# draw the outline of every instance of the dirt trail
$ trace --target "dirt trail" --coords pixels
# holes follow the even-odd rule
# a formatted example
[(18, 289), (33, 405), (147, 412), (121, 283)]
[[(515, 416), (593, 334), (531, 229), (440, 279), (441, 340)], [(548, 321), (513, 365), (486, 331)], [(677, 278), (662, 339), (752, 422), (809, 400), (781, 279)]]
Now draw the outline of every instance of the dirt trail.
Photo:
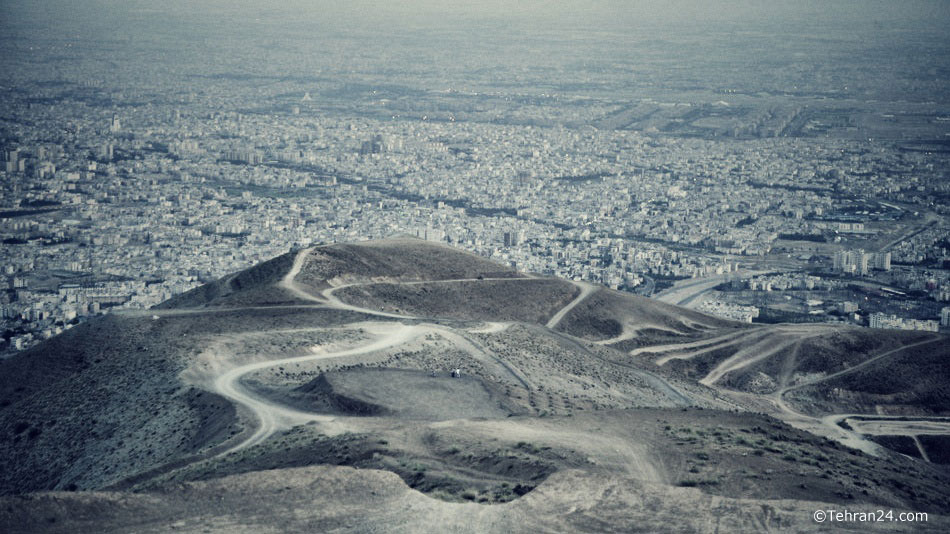
[(488, 322), (482, 327), (468, 330), (469, 333), (484, 334), (496, 333), (501, 332), (506, 330), (510, 327), (512, 323), (508, 322)]
[(715, 343), (702, 345), (694, 350), (687, 352), (675, 352), (659, 358), (654, 362), (661, 366), (672, 360), (677, 359), (687, 360), (706, 353), (712, 351), (733, 345), (749, 343), (752, 340), (760, 339), (768, 334), (759, 331), (737, 336), (726, 336), (728, 339), (719, 338), (715, 338)]
[(260, 443), (276, 432), (312, 421), (332, 421), (334, 417), (304, 412), (287, 407), (261, 397), (250, 391), (240, 383), (241, 378), (252, 372), (266, 368), (322, 359), (331, 359), (370, 353), (405, 343), (430, 330), (419, 326), (409, 326), (398, 323), (363, 323), (358, 326), (377, 336), (376, 340), (368, 344), (349, 349), (333, 352), (311, 354), (256, 362), (236, 367), (219, 376), (214, 380), (212, 389), (230, 400), (247, 408), (255, 415), (259, 426), (253, 434), (242, 442), (222, 452), (220, 456)]
[(546, 325), (547, 328), (552, 329), (556, 327), (567, 313), (568, 313), (581, 302), (585, 300), (599, 288), (586, 282), (572, 281), (573, 284), (580, 288), (581, 292), (576, 298), (561, 309), (550, 319)]
[(490, 281), (500, 281), (504, 282), (519, 281), (537, 281), (537, 277), (507, 277), (505, 278), (467, 278), (434, 280), (390, 281), (375, 281), (346, 283), (325, 289), (321, 293), (324, 302), (337, 309), (349, 310), (388, 318), (411, 319), (417, 319), (418, 317), (409, 315), (378, 311), (360, 307), (342, 301), (335, 293), (340, 290), (353, 287), (361, 287), (386, 284), (407, 286), (460, 283), (474, 283)]
[[(391, 281), (380, 282), (372, 281), (341, 284), (322, 290), (319, 298), (303, 290), (296, 284), (295, 279), (305, 265), (309, 255), (313, 248), (301, 249), (296, 256), (292, 267), (277, 285), (289, 291), (299, 298), (324, 304), (331, 308), (356, 312), (393, 319), (417, 319), (418, 317), (410, 315), (385, 312), (356, 306), (345, 302), (335, 295), (337, 291), (352, 287), (358, 287), (382, 284), (405, 285), (423, 285), (453, 283), (463, 283), (493, 281), (533, 281), (538, 279), (534, 276), (518, 277), (465, 278), (453, 279), (431, 280)], [(581, 294), (573, 301), (559, 311), (548, 323), (548, 327), (552, 328), (575, 306), (595, 291), (598, 287), (582, 282), (572, 282), (581, 288)], [(492, 323), (493, 332), (501, 331), (500, 323)]]
[(673, 334), (684, 336), (689, 334), (686, 332), (658, 324), (642, 323), (635, 327), (630, 325), (623, 325), (620, 335), (610, 338), (593, 342), (598, 345), (609, 345), (636, 338), (642, 330), (655, 330), (669, 332)]
[(768, 271), (753, 270), (749, 271), (745, 270), (741, 270), (731, 274), (716, 275), (683, 281), (668, 289), (654, 295), (652, 298), (659, 301), (681, 306), (688, 307), (703, 294), (710, 291), (715, 287), (731, 279), (738, 277), (749, 277), (763, 274)]
[(529, 391), (533, 390), (534, 388), (530, 380), (523, 373), (508, 362), (496, 356), (489, 350), (482, 346), (479, 342), (464, 335), (457, 331), (450, 330), (450, 329), (433, 325), (426, 325), (430, 330), (438, 333), (443, 337), (454, 344), (456, 348), (462, 349), (470, 354), (476, 359), (482, 363), (490, 367), (502, 370), (503, 374), (507, 374)]
[[(743, 348), (725, 360), (721, 362), (699, 382), (710, 387), (727, 373), (738, 370), (765, 359), (797, 343), (826, 333), (829, 329), (819, 326), (782, 325), (769, 329), (761, 329), (753, 334), (754, 343)], [(745, 339), (743, 343), (748, 344), (749, 340)], [(779, 342), (782, 337), (786, 340)]]
[(884, 416), (861, 416), (857, 418), (847, 414), (836, 414), (841, 417), (857, 432), (868, 435), (907, 435), (911, 436), (928, 435), (950, 435), (950, 418), (942, 417), (927, 418), (923, 416), (909, 420), (903, 416), (888, 417)]
[(595, 341), (592, 343), (599, 345), (609, 345), (635, 338), (639, 334), (639, 329), (635, 329), (624, 326), (620, 334), (620, 335), (607, 339)]
[(701, 384), (710, 386), (716, 382), (726, 374), (733, 371), (738, 370), (765, 359), (801, 341), (801, 339), (794, 338), (775, 345), (774, 340), (767, 337), (746, 348), (741, 349), (732, 356), (721, 362), (700, 381)]
[(658, 375), (624, 362), (605, 358), (601, 355), (585, 346), (575, 338), (561, 332), (551, 331), (552, 335), (557, 337), (589, 356), (603, 362), (607, 365), (613, 365), (623, 367), (627, 369), (647, 382), (654, 388), (662, 392), (674, 403), (681, 406), (689, 406), (693, 404), (692, 399), (683, 393), (664, 378)]
[(204, 314), (249, 311), (256, 311), (290, 309), (298, 309), (302, 310), (311, 309), (328, 309), (328, 306), (322, 304), (298, 304), (276, 305), (242, 306), (218, 307), (196, 308), (140, 309), (117, 310), (110, 313), (115, 315), (129, 317), (155, 317), (159, 318), (186, 315)]
[[(277, 432), (314, 421), (324, 423), (336, 422), (343, 424), (341, 418), (298, 410), (260, 396), (247, 388), (241, 383), (241, 379), (249, 374), (259, 370), (311, 361), (349, 357), (378, 352), (401, 345), (427, 334), (437, 334), (490, 368), (495, 368), (502, 375), (507, 374), (528, 389), (532, 389), (530, 381), (519, 371), (506, 362), (497, 358), (479, 344), (460, 333), (445, 327), (431, 324), (419, 324), (409, 325), (397, 322), (366, 321), (335, 328), (331, 330), (350, 329), (366, 332), (375, 339), (357, 346), (329, 352), (324, 351), (318, 346), (310, 353), (287, 357), (262, 360), (227, 368), (227, 358), (216, 358), (211, 367), (203, 371), (193, 371), (187, 381), (204, 384), (212, 391), (249, 410), (258, 422), (253, 434), (240, 443), (221, 451), (219, 457), (260, 443)], [(298, 328), (248, 333), (243, 335), (264, 335), (298, 333), (325, 330), (324, 328)], [(502, 323), (490, 323), (485, 332), (496, 332), (504, 330), (509, 325)]]
[(889, 356), (907, 349), (940, 341), (945, 341), (942, 337), (928, 340), (922, 341), (896, 348), (871, 358), (849, 368), (806, 383), (797, 385), (789, 388), (786, 391), (829, 380), (858, 370)]
[[(861, 450), (875, 456), (879, 456), (881, 447), (877, 444), (867, 440), (857, 432), (843, 428), (837, 423), (850, 417), (866, 417), (876, 419), (888, 419), (892, 417), (875, 414), (831, 414), (820, 418), (807, 415), (797, 411), (787, 404), (784, 398), (787, 393), (794, 390), (822, 382), (856, 371), (882, 359), (908, 349), (942, 340), (940, 337), (910, 344), (890, 350), (864, 361), (847, 369), (808, 381), (783, 388), (772, 395), (770, 399), (780, 412), (781, 418), (792, 425), (809, 431), (816, 434), (830, 436), (847, 445)], [(908, 420), (907, 426), (914, 424)], [(911, 435), (909, 429), (904, 434)]]
[(309, 254), (312, 249), (301, 249), (295, 257), (292, 267), (286, 274), (278, 284), (278, 286), (288, 291), (300, 299), (317, 302), (325, 303), (326, 301), (300, 289), (295, 280), (308, 258)]
[[(347, 357), (376, 352), (406, 343), (426, 333), (437, 333), (481, 362), (510, 376), (529, 390), (533, 388), (525, 375), (486, 350), (477, 342), (460, 333), (447, 328), (429, 324), (408, 325), (397, 322), (370, 321), (353, 324), (348, 327), (365, 331), (376, 337), (374, 341), (357, 347), (331, 352), (316, 352), (309, 354), (258, 361), (234, 367), (216, 376), (210, 384), (213, 391), (248, 409), (256, 418), (258, 425), (253, 434), (240, 443), (221, 452), (221, 456), (261, 443), (276, 432), (313, 421), (326, 422), (335, 421), (335, 417), (310, 413), (294, 409), (266, 399), (247, 389), (240, 381), (243, 377), (258, 370), (309, 361)], [(299, 288), (294, 281), (306, 262), (310, 249), (304, 249), (297, 254), (293, 266), (277, 285), (301, 298), (322, 303), (319, 307), (345, 310), (392, 319), (416, 319), (412, 316), (375, 311), (345, 303), (333, 295), (334, 291), (348, 287), (368, 285), (372, 283), (358, 283), (341, 285), (324, 290), (321, 298), (315, 297)], [(484, 328), (472, 330), (472, 333), (493, 333), (502, 331), (509, 327), (509, 323), (488, 323)], [(460, 279), (437, 281), (442, 282), (477, 281)], [(429, 283), (421, 281), (404, 284)]]
[(929, 462), (931, 461), (928, 454), (919, 439), (918, 435), (913, 435), (912, 438), (921, 456), (925, 461)]
[[(748, 331), (739, 331), (712, 338), (689, 342), (664, 345), (658, 345), (635, 348), (627, 353), (631, 356), (636, 356), (643, 353), (658, 353), (702, 347), (716, 343), (735, 339), (748, 334)], [(663, 365), (658, 361), (658, 365)]]
[(366, 285), (373, 285), (370, 283), (354, 283), (350, 284), (345, 284), (325, 289), (320, 293), (328, 305), (336, 309), (346, 310), (382, 317), (393, 319), (416, 319), (415, 316), (404, 315), (378, 311), (349, 304), (344, 302), (334, 295), (336, 291), (350, 287), (356, 287)]

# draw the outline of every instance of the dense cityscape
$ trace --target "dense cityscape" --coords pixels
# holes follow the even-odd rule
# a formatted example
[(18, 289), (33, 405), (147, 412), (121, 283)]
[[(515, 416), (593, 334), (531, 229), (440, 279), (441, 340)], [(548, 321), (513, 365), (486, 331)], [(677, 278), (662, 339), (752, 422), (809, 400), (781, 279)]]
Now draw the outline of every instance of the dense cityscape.
[(0, 533), (442, 532), (488, 533), (950, 531), (950, 11), (946, 0), (405, 0), (258, 0), (35, 0), (4, 3), (0, 20), (0, 456), (10, 459), (0, 471)]
[[(690, 78), (659, 70), (679, 46), (664, 52), (644, 43), (645, 75), (625, 61), (597, 61), (601, 40), (541, 60), (527, 46), (487, 72), (471, 54), (456, 63), (448, 48), (428, 51), (427, 62), (407, 63), (405, 75), (360, 31), (326, 32), (318, 43), (323, 54), (300, 55), (308, 42), (290, 26), (285, 42), (235, 42), (227, 35), (156, 44), (136, 34), (133, 19), (107, 35), (62, 35), (37, 29), (27, 40), (10, 33), (6, 46), (20, 50), (1, 61), (9, 79), (0, 90), (0, 233), (5, 290), (0, 297), (3, 354), (18, 352), (91, 316), (125, 308), (148, 308), (184, 291), (301, 246), (405, 235), (445, 242), (533, 273), (590, 281), (750, 322), (844, 322), (879, 328), (938, 330), (950, 322), (950, 108), (943, 78), (912, 79), (897, 71), (886, 85), (861, 68), (869, 60), (859, 55), (815, 65), (807, 72), (776, 66), (770, 76), (710, 77), (701, 88)], [(219, 51), (237, 48), (250, 64), (206, 63)], [(892, 54), (912, 57), (919, 44), (908, 36)], [(702, 281), (701, 292), (671, 295), (687, 279)], [(830, 46), (845, 50), (855, 44), (846, 36)], [(410, 50), (422, 49), (417, 37), (404, 37)], [(133, 62), (151, 62), (149, 72), (133, 69)], [(749, 45), (764, 46), (769, 39), (749, 36)], [(888, 98), (894, 85), (901, 85), (901, 100)]]

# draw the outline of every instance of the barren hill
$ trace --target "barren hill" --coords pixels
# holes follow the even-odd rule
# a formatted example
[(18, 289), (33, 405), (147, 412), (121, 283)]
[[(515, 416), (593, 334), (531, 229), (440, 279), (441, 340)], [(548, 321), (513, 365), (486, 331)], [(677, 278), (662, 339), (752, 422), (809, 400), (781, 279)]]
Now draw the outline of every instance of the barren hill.
[(810, 517), (814, 509), (892, 509), (929, 512), (929, 521), (914, 526), (945, 531), (950, 525), (950, 470), (946, 465), (946, 338), (938, 336), (811, 325), (746, 326), (588, 284), (526, 274), (449, 247), (410, 238), (313, 247), (285, 255), (177, 297), (148, 312), (121, 312), (93, 320), (0, 364), (0, 454), (7, 459), (0, 480), (0, 531), (276, 531), (297, 530), (414, 531), (447, 528), (460, 531), (625, 531), (633, 524), (652, 531), (678, 521), (681, 530), (821, 529)]

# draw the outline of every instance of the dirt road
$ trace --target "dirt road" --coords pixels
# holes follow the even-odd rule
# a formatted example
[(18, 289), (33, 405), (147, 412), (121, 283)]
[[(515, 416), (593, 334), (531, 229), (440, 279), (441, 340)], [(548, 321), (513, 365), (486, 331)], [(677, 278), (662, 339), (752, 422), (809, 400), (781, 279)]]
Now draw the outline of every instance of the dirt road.
[(573, 283), (580, 288), (581, 292), (576, 298), (561, 309), (550, 319), (546, 325), (547, 328), (552, 329), (556, 327), (567, 313), (568, 313), (580, 303), (586, 299), (598, 289), (597, 287), (591, 284), (584, 282), (573, 281)]
[(256, 362), (234, 368), (216, 378), (213, 384), (213, 390), (232, 401), (249, 409), (255, 416), (258, 422), (258, 428), (250, 437), (220, 454), (225, 455), (259, 443), (279, 431), (312, 421), (332, 421), (333, 417), (299, 411), (258, 396), (243, 386), (240, 382), (241, 378), (257, 370), (296, 363), (317, 360), (339, 358), (375, 352), (405, 343), (430, 330), (416, 326), (409, 326), (398, 323), (374, 323), (353, 324), (376, 337), (373, 342), (353, 348), (334, 352), (323, 352), (299, 356)]

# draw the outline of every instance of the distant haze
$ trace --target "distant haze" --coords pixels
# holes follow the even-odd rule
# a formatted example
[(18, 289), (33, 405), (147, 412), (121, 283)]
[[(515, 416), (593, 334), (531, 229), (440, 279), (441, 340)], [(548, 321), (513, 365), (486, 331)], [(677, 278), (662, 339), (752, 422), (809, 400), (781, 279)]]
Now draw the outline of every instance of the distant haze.
[(417, 27), (433, 29), (463, 30), (452, 24), (504, 22), (541, 26), (566, 27), (619, 31), (659, 24), (710, 28), (746, 24), (767, 26), (771, 28), (812, 27), (817, 30), (871, 30), (913, 29), (945, 32), (950, 15), (950, 3), (940, 0), (925, 0), (896, 2), (867, 0), (796, 1), (790, 2), (763, 0), (707, 1), (685, 0), (613, 0), (570, 2), (542, 0), (511, 2), (500, 0), (457, 1), (422, 0), (391, 2), (357, 0), (345, 2), (327, 1), (289, 1), (276, 6), (270, 2), (213, 0), (200, 2), (175, 0), (158, 4), (140, 0), (121, 2), (100, 0), (85, 2), (46, 1), (22, 3), (4, 2), (2, 25), (10, 29), (41, 28), (64, 30), (86, 25), (123, 31), (122, 24), (134, 24), (137, 29), (177, 22), (187, 24), (198, 22), (216, 24), (215, 29), (224, 33), (237, 28), (224, 22), (239, 20), (246, 22), (289, 24), (347, 24), (376, 26), (380, 28)]

